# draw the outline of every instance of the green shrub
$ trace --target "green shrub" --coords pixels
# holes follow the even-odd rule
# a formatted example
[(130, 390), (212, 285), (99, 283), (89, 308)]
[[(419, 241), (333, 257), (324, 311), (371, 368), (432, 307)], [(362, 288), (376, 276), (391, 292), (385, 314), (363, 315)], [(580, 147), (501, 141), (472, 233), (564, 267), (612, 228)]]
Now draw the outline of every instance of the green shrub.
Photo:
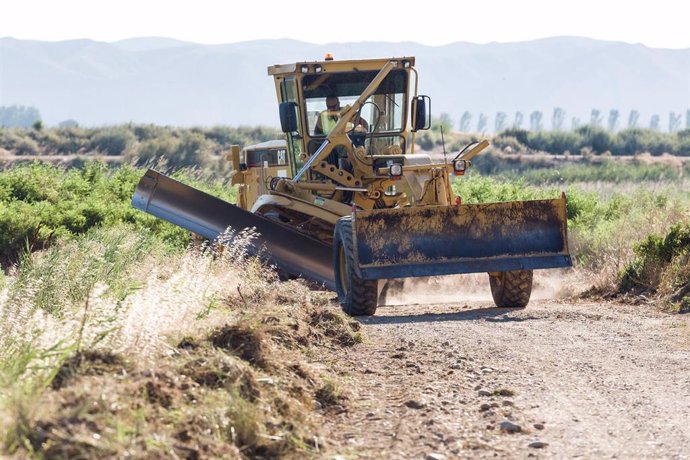
[(548, 132), (541, 132), (530, 132), (527, 137), (527, 144), (534, 150), (543, 151), (553, 153), (563, 153), (565, 150), (579, 152), (586, 141), (580, 132), (566, 132), (562, 131)]
[[(615, 137), (608, 131), (601, 127), (589, 125), (585, 125), (577, 129), (575, 133), (581, 137), (580, 149), (585, 148), (590, 148), (595, 153), (601, 154), (608, 151), (612, 151), (616, 150), (614, 145)], [(567, 150), (575, 151), (575, 148), (570, 148)]]
[(239, 127), (218, 126), (201, 131), (206, 137), (218, 145), (222, 149), (227, 149), (231, 145), (241, 145), (245, 146), (275, 139), (283, 139), (284, 135), (280, 132), (272, 128), (262, 126), (254, 127)]
[(174, 167), (194, 167), (203, 168), (209, 166), (211, 159), (211, 149), (210, 142), (200, 133), (191, 133), (185, 132), (181, 137), (174, 156), (170, 160), (170, 165)]
[(48, 148), (60, 154), (65, 154), (63, 155), (82, 153), (88, 150), (90, 143), (91, 132), (86, 129), (78, 127), (73, 127), (69, 128), (60, 128), (56, 130), (58, 136), (56, 145), (47, 145)]
[(171, 130), (172, 129), (156, 125), (151, 124), (147, 125), (136, 125), (132, 126), (132, 131), (139, 142), (154, 139), (170, 133)]
[(499, 149), (504, 150), (509, 150), (513, 152), (518, 152), (524, 150), (525, 146), (519, 142), (517, 138), (505, 132), (503, 132), (494, 137), (491, 142), (493, 146)]
[(168, 159), (173, 157), (179, 146), (179, 140), (171, 135), (167, 134), (160, 137), (144, 140), (139, 146), (137, 154), (138, 158), (137, 164), (140, 165), (153, 164), (162, 159)]
[[(110, 170), (103, 162), (90, 161), (85, 163), (82, 169), (66, 169), (36, 162), (31, 164), (14, 166), (0, 172), (0, 262), (15, 260), (18, 254), (28, 247), (32, 250), (50, 246), (59, 238), (83, 234), (96, 227), (102, 226), (109, 227), (123, 223), (131, 224), (133, 228), (149, 231), (168, 244), (177, 247), (183, 247), (190, 241), (190, 234), (185, 230), (134, 208), (130, 203), (134, 190), (144, 171), (127, 165)], [(171, 175), (175, 178), (229, 202), (236, 202), (236, 191), (225, 182), (215, 180), (212, 174), (179, 170)]]
[(497, 137), (502, 137), (511, 138), (515, 139), (519, 144), (525, 146), (529, 146), (529, 133), (527, 130), (516, 128), (513, 128), (502, 131)]
[(15, 153), (18, 155), (38, 155), (40, 151), (39, 146), (33, 139), (29, 138), (25, 138), (18, 142), (18, 143), (15, 147)]
[(189, 232), (135, 209), (131, 205), (131, 198), (135, 187), (143, 172), (127, 165), (110, 171), (102, 162), (87, 162), (81, 170), (75, 169), (65, 170), (61, 168), (39, 163), (12, 167), (0, 173), (0, 259), (4, 261), (14, 260), (24, 248), (36, 249), (48, 246), (58, 238), (81, 234), (101, 225), (110, 226), (123, 222), (131, 224), (136, 228), (147, 229), (168, 243), (183, 247), (189, 240)]
[(100, 131), (92, 137), (91, 144), (91, 148), (108, 155), (122, 155), (129, 149), (130, 149), (136, 140), (135, 136), (129, 129), (122, 127), (115, 128), (110, 128)]
[(429, 131), (424, 131), (417, 134), (415, 138), (416, 143), (422, 150), (429, 151), (433, 149), (436, 144), (436, 137), (437, 137), (436, 133)]
[(0, 196), (6, 201), (22, 201), (28, 203), (43, 201), (55, 202), (59, 193), (58, 188), (58, 184), (60, 180), (60, 174), (58, 170), (46, 164), (35, 162), (28, 165), (17, 167), (12, 167), (0, 173), (0, 188), (4, 192)]
[[(675, 259), (681, 258), (685, 260), (690, 252), (690, 224), (677, 224), (672, 226), (665, 236), (654, 234), (648, 236), (634, 247), (635, 258), (626, 266), (621, 276), (620, 288), (624, 293), (633, 290), (650, 291), (655, 292), (659, 287), (665, 271), (669, 269)], [(690, 279), (682, 279), (680, 283), (689, 283)], [(683, 265), (687, 265), (687, 259)]]
[(463, 203), (479, 203), (537, 199), (546, 197), (555, 198), (559, 196), (555, 190), (542, 189), (532, 186), (527, 185), (524, 181), (519, 180), (511, 181), (507, 181), (492, 177), (483, 176), (476, 173), (471, 173), (456, 181), (453, 185), (455, 193), (462, 198)]

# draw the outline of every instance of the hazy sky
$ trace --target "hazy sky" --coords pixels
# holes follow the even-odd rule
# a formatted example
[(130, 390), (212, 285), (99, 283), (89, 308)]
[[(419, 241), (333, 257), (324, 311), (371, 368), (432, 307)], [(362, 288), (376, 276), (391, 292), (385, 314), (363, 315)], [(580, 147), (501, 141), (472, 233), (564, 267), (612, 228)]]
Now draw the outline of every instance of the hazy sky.
[[(412, 41), (430, 45), (441, 45), (458, 41), (481, 43), (520, 41), (552, 36), (567, 35), (644, 44), (651, 47), (690, 48), (690, 29), (683, 0), (628, 1), (596, 0), (484, 0), (462, 1), (445, 0), (355, 1), (333, 2), (313, 0), (244, 0), (238, 2), (223, 0), (0, 0), (0, 36), (51, 41), (80, 38), (108, 41), (145, 36), (160, 36), (201, 43), (225, 43), (268, 38), (290, 38), (315, 43), (363, 41)], [(338, 10), (328, 5), (339, 4)]]

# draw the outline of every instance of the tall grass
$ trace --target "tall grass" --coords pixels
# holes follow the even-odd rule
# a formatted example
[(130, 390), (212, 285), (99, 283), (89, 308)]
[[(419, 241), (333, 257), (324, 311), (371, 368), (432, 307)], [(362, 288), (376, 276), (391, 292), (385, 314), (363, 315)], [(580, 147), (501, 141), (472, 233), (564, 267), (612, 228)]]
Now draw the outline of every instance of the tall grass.
[[(253, 289), (266, 290), (265, 286), (272, 278), (265, 276), (263, 266), (244, 257), (249, 238), (236, 238), (229, 249), (219, 256), (210, 248), (174, 251), (150, 232), (137, 232), (133, 226), (124, 224), (109, 228), (95, 228), (80, 236), (58, 240), (49, 249), (23, 255), (20, 262), (10, 273), (0, 299), (0, 421), (9, 414), (18, 411), (27, 416), (34, 409), (32, 405), (54, 378), (66, 359), (99, 349), (150, 360), (169, 347), (168, 338), (204, 327), (213, 309), (220, 308), (218, 300), (227, 296), (240, 282), (240, 274), (254, 288), (245, 288), (246, 295), (253, 296)], [(3, 421), (17, 428), (12, 420)]]
[[(136, 451), (136, 456), (172, 456), (181, 443), (194, 450), (225, 458), (239, 457), (239, 449), (248, 456), (261, 455), (278, 458), (284, 452), (307, 451), (308, 413), (321, 382), (296, 356), (305, 345), (349, 346), (361, 340), (355, 328), (338, 310), (324, 311), (323, 306), (333, 306), (326, 300), (312, 303), (315, 294), (297, 281), (278, 289), (276, 272), (246, 255), (254, 236), (251, 231), (224, 235), (221, 244), (175, 251), (150, 232), (137, 233), (132, 225), (121, 224), (110, 228), (95, 228), (84, 234), (57, 240), (49, 249), (26, 254), (8, 276), (0, 303), (0, 454), (40, 456), (124, 456)], [(280, 381), (281, 385), (258, 383), (259, 374), (263, 380)]]
[[(116, 305), (122, 302), (137, 285), (134, 275), (135, 264), (154, 252), (154, 237), (132, 233), (132, 227), (122, 226), (114, 229), (95, 229), (76, 239), (59, 240), (49, 250), (24, 254), (19, 265), (10, 272), (6, 294), (0, 304), (0, 382), (0, 392), (19, 377), (39, 388), (50, 380), (61, 359), (75, 351), (94, 346), (116, 328), (117, 308), (105, 308), (104, 298)], [(34, 372), (41, 369), (47, 372)]]
[(10, 272), (8, 285), (0, 307), (0, 362), (4, 361), (4, 353), (14, 345), (31, 346), (38, 349), (48, 349), (59, 343), (77, 350), (94, 348), (101, 342), (116, 350), (134, 344), (141, 353), (156, 347), (160, 335), (178, 329), (185, 321), (202, 316), (209, 303), (213, 304), (219, 293), (239, 283), (238, 272), (243, 269), (248, 282), (258, 289), (265, 284), (252, 273), (263, 270), (258, 262), (248, 262), (244, 255), (252, 237), (240, 234), (223, 253), (222, 258), (212, 256), (211, 248), (204, 247), (194, 251), (172, 250), (149, 232), (136, 231), (131, 225), (120, 225), (110, 228), (96, 228), (79, 237), (57, 241), (50, 249), (23, 255), (20, 263)]

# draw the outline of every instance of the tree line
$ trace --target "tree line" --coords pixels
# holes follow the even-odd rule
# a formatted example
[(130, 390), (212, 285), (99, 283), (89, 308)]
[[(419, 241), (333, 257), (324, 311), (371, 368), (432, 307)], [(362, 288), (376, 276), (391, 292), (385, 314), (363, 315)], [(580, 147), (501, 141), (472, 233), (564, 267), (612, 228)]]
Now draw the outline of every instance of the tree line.
[[(631, 110), (627, 115), (616, 109), (611, 109), (606, 113), (598, 109), (592, 109), (588, 120), (583, 120), (577, 117), (571, 117), (568, 124), (566, 111), (561, 107), (553, 108), (549, 122), (543, 111), (537, 110), (533, 111), (527, 115), (520, 111), (516, 111), (513, 115), (500, 111), (495, 114), (493, 121), (493, 126), (490, 126), (488, 114), (480, 113), (475, 118), (472, 112), (466, 111), (461, 115), (457, 127), (458, 132), (475, 132), (479, 133), (492, 132), (498, 133), (507, 129), (526, 129), (530, 131), (574, 131), (584, 125), (603, 128), (612, 132), (622, 129), (640, 129), (644, 128), (654, 131), (665, 131), (669, 133), (673, 133), (686, 129), (690, 129), (690, 108), (683, 113), (671, 111), (664, 120), (659, 114), (653, 114), (647, 123), (642, 122), (639, 111)], [(454, 130), (456, 126), (449, 114), (443, 113), (439, 116), (439, 120), (444, 126), (444, 131)]]
[[(232, 144), (248, 145), (282, 137), (282, 133), (271, 127), (240, 127), (180, 128), (130, 124), (97, 128), (82, 128), (70, 119), (57, 128), (45, 128), (34, 117), (37, 111), (23, 109), (12, 111), (14, 120), (23, 119), (18, 115), (23, 113), (25, 122), (32, 121), (31, 128), (0, 128), (0, 148), (16, 155), (79, 155), (100, 154), (123, 157), (128, 161), (134, 160), (141, 164), (165, 159), (173, 166), (206, 166), (215, 163), (215, 159)], [(619, 115), (609, 114), (609, 123), (605, 127), (601, 113), (594, 113), (590, 123), (566, 131), (559, 122), (565, 119), (564, 110), (554, 110), (551, 130), (544, 130), (538, 115), (530, 117), (541, 130), (527, 130), (519, 123), (508, 124), (507, 115), (498, 117), (500, 131), (491, 136), (493, 145), (504, 150), (517, 152), (540, 151), (555, 154), (591, 154), (633, 155), (646, 152), (656, 155), (667, 153), (680, 156), (690, 156), (690, 128), (678, 129), (679, 117), (674, 117), (673, 130), (669, 132), (647, 127), (638, 127), (639, 114), (631, 111), (626, 128), (616, 130)], [(434, 117), (431, 130), (418, 133), (416, 141), (423, 150), (431, 150), (443, 144), (441, 128), (445, 134), (445, 143), (450, 151), (461, 149), (472, 138), (485, 136), (480, 131), (458, 132), (449, 114), (443, 113), (438, 117)], [(686, 116), (686, 127), (690, 117), (689, 112)], [(482, 124), (487, 124), (485, 115)]]
[(163, 161), (171, 168), (188, 167), (216, 167), (227, 162), (218, 160), (234, 144), (245, 146), (269, 140), (282, 138), (283, 134), (274, 128), (257, 126), (253, 127), (233, 127), (219, 126), (208, 128), (195, 127), (191, 128), (166, 127), (154, 125), (128, 124), (95, 128), (85, 128), (76, 126), (53, 128), (0, 128), (0, 151), (5, 150), (15, 155), (33, 156), (40, 155), (84, 156), (101, 155), (122, 157), (125, 161), (143, 165)]

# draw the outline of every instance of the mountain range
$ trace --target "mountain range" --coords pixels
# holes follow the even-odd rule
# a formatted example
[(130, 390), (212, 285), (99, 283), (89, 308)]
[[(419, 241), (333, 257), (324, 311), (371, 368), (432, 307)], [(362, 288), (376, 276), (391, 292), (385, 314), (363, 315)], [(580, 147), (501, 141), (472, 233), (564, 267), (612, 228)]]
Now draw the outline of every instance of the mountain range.
[(48, 126), (72, 118), (85, 127), (129, 122), (187, 126), (234, 125), (279, 125), (274, 85), (266, 70), (270, 65), (302, 61), (321, 60), (327, 52), (339, 59), (415, 56), (420, 77), (419, 93), (431, 96), (434, 116), (446, 112), (456, 124), (466, 110), (472, 114), (474, 127), (481, 113), (488, 117), (490, 131), (496, 112), (505, 112), (510, 125), (517, 110), (524, 113), (527, 125), (531, 111), (543, 111), (543, 125), (549, 129), (554, 108), (560, 106), (566, 113), (566, 127), (574, 116), (588, 123), (592, 109), (599, 109), (605, 118), (611, 109), (619, 110), (624, 125), (631, 109), (640, 112), (640, 126), (647, 125), (652, 115), (659, 114), (663, 124), (670, 112), (686, 114), (690, 107), (690, 49), (678, 50), (651, 48), (641, 45), (573, 37), (556, 37), (524, 42), (477, 44), (461, 42), (435, 47), (413, 43), (360, 42), (319, 45), (286, 39), (253, 41), (218, 45), (205, 45), (164, 38), (136, 38), (115, 42), (99, 42), (86, 39), (56, 42), (0, 38), (0, 106), (20, 105), (37, 107)]

